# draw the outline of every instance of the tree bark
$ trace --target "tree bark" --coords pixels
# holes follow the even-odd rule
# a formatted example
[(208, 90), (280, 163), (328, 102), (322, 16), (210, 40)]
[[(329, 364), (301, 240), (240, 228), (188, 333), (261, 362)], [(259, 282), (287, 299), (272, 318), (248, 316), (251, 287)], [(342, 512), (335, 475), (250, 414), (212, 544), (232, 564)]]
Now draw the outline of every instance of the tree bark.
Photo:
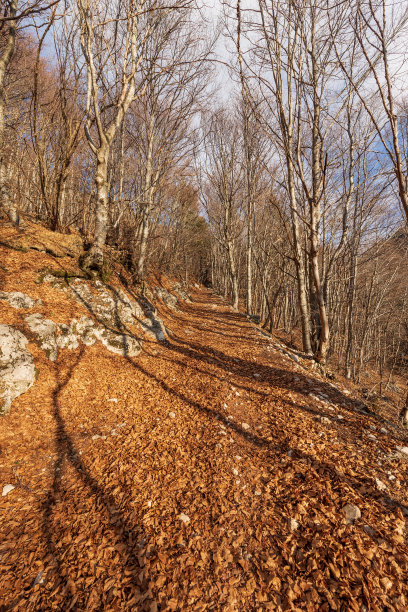
[(19, 221), (18, 212), (16, 202), (10, 198), (7, 182), (7, 171), (4, 152), (5, 116), (6, 109), (5, 86), (6, 74), (14, 53), (17, 29), (17, 22), (15, 18), (17, 11), (17, 0), (12, 0), (7, 3), (9, 6), (9, 19), (5, 27), (9, 27), (8, 28), (4, 49), (0, 57), (0, 203), (4, 211), (12, 223), (17, 225)]

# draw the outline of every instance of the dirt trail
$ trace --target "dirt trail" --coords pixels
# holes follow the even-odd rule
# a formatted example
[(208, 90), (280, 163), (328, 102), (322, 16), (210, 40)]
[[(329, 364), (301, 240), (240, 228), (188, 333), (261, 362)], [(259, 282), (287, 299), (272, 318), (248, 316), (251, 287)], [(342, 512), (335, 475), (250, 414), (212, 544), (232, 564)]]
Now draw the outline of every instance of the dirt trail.
[[(408, 550), (406, 541), (407, 463), (393, 455), (396, 445), (403, 443), (397, 431), (357, 412), (351, 399), (286, 356), (274, 342), (207, 290), (193, 293), (194, 302), (182, 305), (182, 311), (162, 313), (169, 332), (168, 343), (144, 342), (142, 354), (133, 359), (111, 355), (97, 345), (62, 354), (56, 364), (44, 363), (38, 383), (16, 402), (10, 414), (2, 420), (1, 483), (12, 482), (17, 488), (0, 502), (0, 607), (4, 610), (341, 610), (407, 610)], [(357, 504), (363, 517), (354, 524), (347, 524), (341, 509), (347, 504)], [(379, 492), (376, 477), (387, 485)]]

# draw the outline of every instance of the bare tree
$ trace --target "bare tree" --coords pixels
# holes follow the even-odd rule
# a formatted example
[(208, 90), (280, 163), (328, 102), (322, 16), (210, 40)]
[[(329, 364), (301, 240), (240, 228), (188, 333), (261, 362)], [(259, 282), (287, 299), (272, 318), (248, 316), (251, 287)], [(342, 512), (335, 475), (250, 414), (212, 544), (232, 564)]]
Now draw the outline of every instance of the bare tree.
[(34, 0), (34, 2), (19, 2), (19, 0), (3, 0), (0, 17), (0, 204), (7, 215), (14, 224), (18, 223), (18, 212), (16, 199), (10, 198), (7, 183), (7, 172), (6, 161), (4, 157), (4, 144), (6, 101), (6, 83), (7, 73), (15, 50), (17, 34), (23, 22), (34, 15), (39, 26), (39, 16), (43, 17), (43, 23), (46, 23), (47, 19), (44, 15), (49, 9), (57, 4), (59, 0), (51, 2), (45, 2), (42, 0)]
[(140, 184), (136, 202), (139, 222), (135, 243), (136, 260), (135, 267), (137, 278), (142, 279), (144, 275), (152, 213), (158, 203), (157, 198), (160, 187), (177, 168), (184, 165), (191, 156), (196, 145), (195, 130), (192, 123), (203, 103), (205, 94), (208, 94), (208, 82), (211, 66), (208, 61), (214, 42), (211, 36), (206, 41), (202, 32), (202, 24), (193, 20), (190, 9), (186, 7), (163, 16), (149, 39), (149, 45), (145, 47), (140, 69), (145, 86), (146, 95), (140, 100), (134, 103), (131, 110), (134, 121), (129, 123), (128, 131), (140, 171)]
[[(405, 60), (405, 50), (404, 46), (408, 29), (408, 7), (404, 4), (382, 0), (357, 0), (348, 10), (350, 26), (349, 37), (344, 44), (344, 38), (339, 40), (331, 24), (331, 35), (339, 64), (345, 77), (351, 85), (370, 119), (378, 140), (383, 150), (388, 156), (397, 185), (400, 203), (408, 223), (408, 177), (407, 166), (408, 160), (401, 147), (401, 122), (398, 114), (397, 81), (400, 77), (401, 66)], [(350, 50), (355, 47), (346, 43), (352, 40), (357, 41), (360, 53), (360, 62), (357, 70), (355, 64), (356, 57), (350, 57)]]
[(90, 148), (95, 157), (96, 219), (93, 245), (82, 260), (82, 265), (86, 270), (101, 272), (104, 260), (104, 249), (108, 227), (108, 164), (112, 143), (136, 94), (137, 82), (137, 72), (141, 61), (143, 48), (153, 27), (148, 17), (150, 7), (145, 0), (118, 0), (114, 3), (91, 0), (77, 0), (77, 8), (80, 27), (80, 42), (87, 73), (86, 114), (85, 133)]
[(205, 143), (206, 165), (205, 173), (206, 183), (203, 194), (210, 221), (214, 226), (216, 239), (225, 252), (228, 265), (228, 273), (231, 286), (233, 308), (237, 310), (239, 303), (239, 271), (237, 261), (237, 240), (242, 231), (242, 225), (240, 216), (244, 183), (244, 174), (242, 136), (236, 117), (228, 117), (227, 110), (220, 110), (215, 111), (205, 126)]

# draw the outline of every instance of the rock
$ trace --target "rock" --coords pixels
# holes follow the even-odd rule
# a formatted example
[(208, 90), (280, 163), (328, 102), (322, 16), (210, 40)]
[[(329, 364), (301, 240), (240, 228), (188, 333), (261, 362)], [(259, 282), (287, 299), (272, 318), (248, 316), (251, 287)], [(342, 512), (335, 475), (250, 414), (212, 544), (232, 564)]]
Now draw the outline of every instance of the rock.
[(122, 356), (131, 357), (137, 356), (141, 350), (141, 343), (132, 335), (118, 331), (112, 330), (100, 325), (96, 324), (91, 318), (83, 316), (80, 320), (73, 319), (69, 325), (61, 324), (59, 327), (60, 334), (57, 338), (57, 346), (61, 348), (67, 348), (71, 350), (78, 348), (80, 342), (88, 346), (92, 345), (99, 341), (111, 352)]
[(128, 334), (122, 333), (116, 333), (107, 329), (100, 329), (96, 331), (97, 337), (108, 350), (113, 353), (127, 357), (134, 357), (138, 355), (142, 349), (141, 344), (136, 338)]
[(110, 398), (106, 401), (114, 403), (118, 403), (118, 402), (117, 398)]
[(250, 429), (250, 425), (244, 422), (241, 425), (241, 426), (244, 431), (248, 431)]
[(184, 524), (188, 524), (190, 523), (190, 519), (186, 514), (182, 513), (178, 515), (178, 519), (182, 521)]
[(388, 430), (386, 428), (382, 427), (380, 428), (380, 432), (384, 434), (388, 434)]
[(375, 481), (375, 483), (377, 490), (381, 491), (385, 491), (387, 488), (386, 486), (380, 479), (376, 478)]
[(363, 528), (366, 533), (370, 536), (374, 536), (375, 532), (375, 531), (372, 527), (368, 525), (364, 525)]
[(57, 336), (57, 324), (52, 321), (53, 320), (46, 319), (40, 314), (33, 314), (24, 318), (30, 330), (34, 333), (37, 338), (37, 341), (41, 349), (43, 349), (48, 359), (55, 361), (58, 355)]
[[(125, 291), (119, 288), (108, 287), (99, 281), (95, 281), (93, 288), (97, 290), (92, 292), (88, 282), (77, 279), (67, 286), (62, 284), (51, 275), (47, 275), (42, 279), (49, 282), (72, 295), (78, 302), (84, 306), (94, 315), (99, 325), (123, 332), (127, 326), (139, 323), (145, 318), (143, 310), (139, 304), (128, 296)], [(93, 321), (93, 326), (97, 325)]]
[(79, 347), (79, 342), (78, 337), (76, 332), (76, 328), (77, 320), (73, 319), (69, 325), (63, 324), (59, 324), (59, 329), (60, 335), (57, 336), (57, 346), (62, 349), (65, 348), (72, 350), (74, 350)]
[(11, 484), (6, 484), (8, 485), (4, 485), (2, 491), (2, 497), (4, 497), (13, 490), (16, 488)]
[(260, 490), (255, 490), (254, 494), (256, 495), (254, 496), (261, 496), (261, 494), (262, 494)]
[(408, 446), (404, 446), (404, 447), (399, 446), (397, 447), (396, 447), (398, 452), (402, 453), (403, 455), (407, 455), (408, 457)]
[(39, 305), (42, 303), (41, 300), (35, 300), (31, 298), (27, 295), (23, 293), (19, 292), (8, 292), (0, 291), (0, 299), (5, 301), (14, 308), (19, 309), (23, 308), (27, 309), (32, 308), (37, 304)]
[(87, 346), (91, 346), (95, 344), (99, 339), (99, 332), (103, 331), (105, 327), (97, 325), (93, 319), (89, 317), (83, 316), (77, 321), (76, 319), (72, 320), (71, 324), (71, 335), (76, 336), (78, 340)]
[(136, 301), (130, 299), (122, 289), (112, 288), (108, 288), (102, 283), (98, 281), (95, 284), (97, 291), (96, 293), (92, 292), (88, 284), (85, 282), (77, 280), (69, 286), (74, 298), (79, 302), (86, 306), (91, 313), (97, 318), (99, 324), (107, 327), (121, 330), (127, 326), (135, 323), (144, 318), (144, 314), (142, 309)]
[(359, 508), (355, 505), (353, 504), (346, 504), (342, 509), (343, 514), (344, 514), (347, 521), (352, 524), (357, 519), (361, 518), (361, 512)]
[(106, 440), (104, 439), (106, 439), (106, 435), (102, 435), (97, 434), (93, 435), (91, 439), (94, 441), (100, 439)]
[(232, 473), (236, 476), (240, 475), (239, 474), (239, 471), (235, 468), (232, 468)]
[(377, 441), (377, 439), (375, 435), (373, 434), (368, 434), (367, 436), (370, 440), (375, 441)]
[(178, 283), (172, 287), (175, 292), (185, 301), (189, 302), (193, 302), (191, 297), (186, 290), (182, 283)]
[(24, 393), (33, 385), (36, 379), (36, 370), (34, 365), (33, 356), (25, 348), (29, 340), (19, 331), (8, 325), (0, 324), (0, 414), (4, 414), (9, 411), (11, 404), (15, 398)]
[(291, 518), (288, 519), (288, 524), (290, 529), (292, 532), (296, 531), (299, 527), (299, 523), (295, 519)]
[(165, 326), (161, 318), (157, 314), (156, 310), (152, 304), (148, 300), (144, 298), (143, 301), (144, 309), (146, 316), (141, 322), (142, 327), (148, 336), (155, 340), (159, 342), (165, 342), (167, 335), (167, 331)]
[(159, 297), (160, 300), (164, 302), (165, 305), (172, 310), (178, 310), (177, 308), (178, 300), (176, 296), (175, 296), (165, 289), (161, 287), (155, 287), (154, 290), (155, 294)]
[(320, 416), (316, 417), (316, 419), (317, 421), (323, 424), (331, 424), (331, 422), (332, 422), (330, 418), (323, 416)]
[(256, 373), (252, 376), (254, 376), (254, 378), (260, 378), (260, 374), (258, 373)]
[(391, 474), (389, 474), (388, 477), (389, 480), (392, 481), (396, 480), (396, 479), (395, 475)]
[(174, 419), (176, 416), (177, 415), (173, 412), (169, 412), (169, 417)]
[(45, 583), (45, 579), (44, 570), (41, 570), (37, 575), (33, 583), (32, 588), (37, 585), (41, 585)]

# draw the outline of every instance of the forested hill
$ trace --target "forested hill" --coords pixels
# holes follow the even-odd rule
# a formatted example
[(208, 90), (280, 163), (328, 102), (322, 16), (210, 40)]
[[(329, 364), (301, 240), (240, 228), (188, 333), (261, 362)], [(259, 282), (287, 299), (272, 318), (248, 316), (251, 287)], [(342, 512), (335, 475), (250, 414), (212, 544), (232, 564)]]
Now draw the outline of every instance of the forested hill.
[(398, 424), (397, 411), (378, 410), (361, 400), (356, 387), (335, 373), (330, 380), (313, 360), (269, 334), (207, 287), (153, 274), (143, 283), (137, 285), (110, 249), (103, 279), (90, 280), (79, 266), (83, 240), (76, 234), (62, 235), (26, 221), (24, 231), (6, 223), (0, 228), (0, 395), (3, 414), (0, 419), (0, 610), (123, 610), (160, 611), (343, 610), (406, 610), (408, 605), (408, 435)]

